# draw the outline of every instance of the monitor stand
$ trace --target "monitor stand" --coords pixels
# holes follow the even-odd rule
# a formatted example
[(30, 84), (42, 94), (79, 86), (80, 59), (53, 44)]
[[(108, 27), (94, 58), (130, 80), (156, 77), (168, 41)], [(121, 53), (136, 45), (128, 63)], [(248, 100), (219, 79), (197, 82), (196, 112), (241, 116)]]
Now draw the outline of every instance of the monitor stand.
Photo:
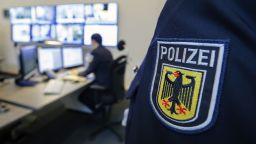
[(37, 81), (27, 80), (20, 79), (16, 79), (15, 82), (15, 83), (17, 86), (26, 87), (30, 87), (35, 86), (38, 82)]

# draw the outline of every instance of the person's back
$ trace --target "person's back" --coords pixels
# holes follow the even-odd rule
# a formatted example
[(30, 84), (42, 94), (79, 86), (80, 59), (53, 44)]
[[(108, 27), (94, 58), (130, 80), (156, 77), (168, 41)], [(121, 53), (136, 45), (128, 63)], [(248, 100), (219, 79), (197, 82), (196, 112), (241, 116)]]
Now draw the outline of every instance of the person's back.
[(111, 66), (113, 59), (113, 57), (110, 51), (105, 48), (102, 44), (102, 39), (101, 35), (97, 34), (93, 34), (91, 38), (92, 42), (92, 48), (93, 46), (94, 50), (92, 50), (91, 54), (93, 58), (93, 59), (89, 65), (89, 66), (86, 71), (80, 74), (80, 75), (85, 76), (91, 73), (94, 73), (96, 77), (95, 76), (95, 81), (94, 83), (102, 86), (107, 87), (110, 85), (110, 80), (111, 76), (110, 71), (111, 73)]
[(113, 57), (110, 51), (103, 46), (102, 43), (102, 39), (101, 35), (97, 34), (93, 34), (91, 37), (92, 43), (92, 47), (94, 48), (91, 53), (92, 57), (93, 57), (91, 62), (90, 62), (89, 66), (85, 72), (79, 74), (82, 76), (87, 76), (87, 75), (92, 73), (95, 75), (95, 79), (93, 83), (88, 86), (87, 87), (82, 93), (79, 97), (79, 101), (86, 105), (93, 111), (95, 110), (95, 107), (98, 103), (98, 98), (99, 100), (96, 90), (92, 87), (96, 85), (101, 87), (108, 88), (111, 84), (111, 66), (113, 61)]
[(111, 66), (113, 59), (111, 52), (104, 47), (102, 45), (101, 47), (94, 49), (91, 54), (93, 55), (93, 60), (96, 66), (97, 65), (93, 71), (96, 77), (95, 82), (100, 85), (108, 87), (110, 84), (111, 77), (110, 79)]

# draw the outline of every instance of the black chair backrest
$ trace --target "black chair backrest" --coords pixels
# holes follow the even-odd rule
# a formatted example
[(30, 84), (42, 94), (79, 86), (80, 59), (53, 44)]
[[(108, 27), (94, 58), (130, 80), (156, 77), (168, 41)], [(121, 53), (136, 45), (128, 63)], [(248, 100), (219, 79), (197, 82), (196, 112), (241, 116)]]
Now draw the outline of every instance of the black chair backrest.
[(118, 101), (124, 98), (126, 93), (124, 84), (125, 82), (125, 73), (127, 61), (127, 57), (126, 56), (122, 56), (113, 61), (111, 71), (111, 84), (110, 88), (111, 92), (115, 98), (116, 101)]

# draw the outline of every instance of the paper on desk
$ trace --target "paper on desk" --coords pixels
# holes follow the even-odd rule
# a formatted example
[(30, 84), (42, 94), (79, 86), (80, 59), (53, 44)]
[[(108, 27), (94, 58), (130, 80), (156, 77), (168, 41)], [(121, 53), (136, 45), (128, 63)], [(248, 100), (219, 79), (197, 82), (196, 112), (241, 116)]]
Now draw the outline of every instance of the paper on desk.
[(79, 76), (75, 75), (68, 75), (64, 77), (63, 76), (63, 80), (67, 81), (80, 82), (86, 82), (86, 78), (84, 77)]

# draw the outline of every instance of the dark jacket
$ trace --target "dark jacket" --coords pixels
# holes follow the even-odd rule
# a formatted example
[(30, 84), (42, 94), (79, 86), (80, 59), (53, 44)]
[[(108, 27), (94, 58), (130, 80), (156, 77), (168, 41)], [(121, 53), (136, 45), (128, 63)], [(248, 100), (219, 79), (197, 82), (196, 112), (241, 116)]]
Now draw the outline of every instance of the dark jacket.
[[(246, 0), (183, 0), (179, 1), (173, 0), (167, 0), (159, 18), (156, 30), (148, 51), (143, 63), (129, 90), (129, 96), (131, 100), (128, 122), (126, 132), (126, 144), (221, 144), (225, 143), (240, 144), (252, 144), (256, 143), (255, 131), (256, 129), (256, 116), (255, 112), (256, 98), (256, 90), (255, 86), (256, 78), (256, 10), (255, 12), (256, 1)], [(182, 71), (184, 80), (182, 88), (190, 88), (189, 92), (184, 89), (180, 91), (179, 100), (182, 104), (174, 106), (177, 114), (169, 112), (167, 108), (171, 107), (172, 101), (168, 101), (169, 96), (172, 96), (172, 84), (163, 83), (161, 86), (163, 75), (168, 71), (173, 72), (178, 70)], [(182, 100), (192, 98), (187, 94), (196, 89), (195, 85), (201, 88), (202, 93), (198, 99), (197, 94), (192, 93), (193, 98), (192, 105), (197, 103), (197, 109), (198, 115), (189, 120), (180, 120), (179, 117), (184, 118), (189, 111), (190, 107), (185, 106), (192, 101), (182, 102)], [(174, 75), (170, 73), (169, 77), (171, 81), (175, 81)], [(202, 82), (196, 79), (204, 75), (201, 80), (206, 80)], [(195, 79), (194, 85), (188, 78)], [(166, 71), (162, 71), (165, 65), (167, 67)], [(212, 84), (218, 82), (215, 88)], [(192, 74), (197, 72), (199, 75)], [(162, 99), (163, 101), (157, 102)]]
[(82, 75), (86, 76), (87, 75), (91, 73), (94, 73), (96, 77), (95, 82), (96, 83), (103, 86), (108, 87), (110, 84), (110, 74), (111, 66), (113, 59), (111, 52), (104, 47), (102, 46), (100, 46), (92, 51), (91, 54), (93, 56), (93, 60), (90, 64), (88, 68)]

